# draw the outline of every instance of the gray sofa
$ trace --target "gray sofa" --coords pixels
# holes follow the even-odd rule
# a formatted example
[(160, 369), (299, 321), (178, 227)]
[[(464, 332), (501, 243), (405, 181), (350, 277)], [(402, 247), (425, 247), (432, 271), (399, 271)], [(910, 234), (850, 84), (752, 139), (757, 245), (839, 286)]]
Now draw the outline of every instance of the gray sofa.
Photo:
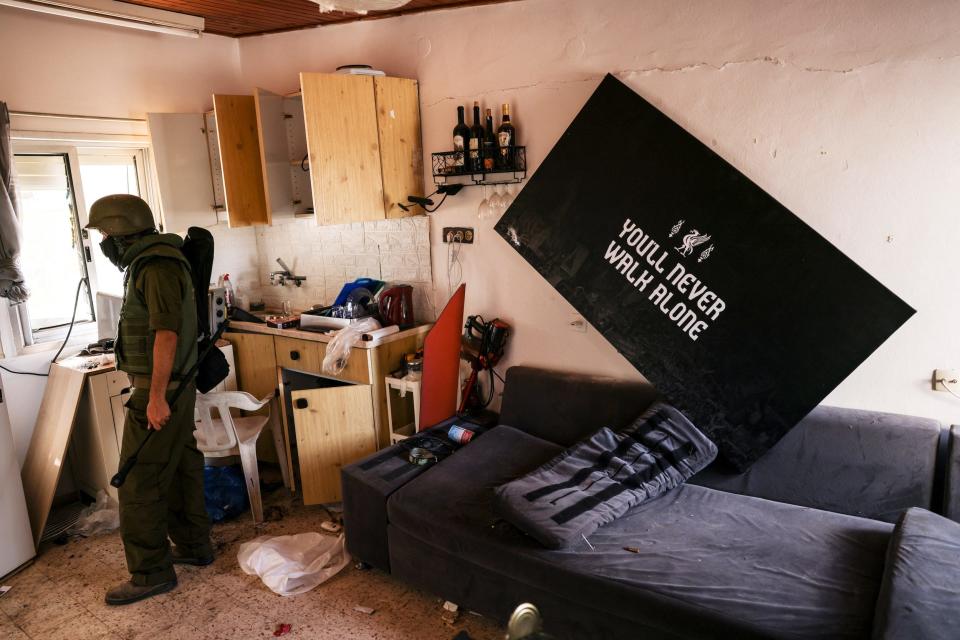
[[(519, 602), (535, 602), (544, 614), (547, 632), (561, 638), (949, 638), (960, 626), (960, 525), (925, 511), (939, 506), (938, 453), (943, 451), (940, 425), (932, 420), (827, 407), (818, 408), (745, 474), (731, 474), (717, 462), (672, 493), (635, 508), (573, 548), (549, 551), (498, 517), (492, 507), (494, 488), (530, 471), (603, 426), (622, 429), (657, 397), (654, 389), (644, 384), (513, 366), (507, 373), (500, 424), (430, 468), (406, 464), (403, 451), (392, 447), (342, 470), (347, 545), (354, 557), (467, 608), (504, 621)], [(946, 502), (960, 502), (960, 485), (946, 484)]]

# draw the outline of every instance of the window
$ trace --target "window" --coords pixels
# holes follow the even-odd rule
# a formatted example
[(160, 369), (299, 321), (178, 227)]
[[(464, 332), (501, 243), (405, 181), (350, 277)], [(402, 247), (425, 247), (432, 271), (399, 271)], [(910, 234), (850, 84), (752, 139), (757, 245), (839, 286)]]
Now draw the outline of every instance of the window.
[(105, 195), (127, 193), (150, 199), (145, 149), (31, 145), (25, 143), (14, 147), (16, 176), (23, 232), (20, 260), (30, 297), (25, 305), (14, 307), (12, 317), (20, 347), (40, 343), (54, 343), (64, 339), (70, 322), (78, 285), (82, 278), (87, 278), (90, 286), (81, 288), (71, 341), (82, 344), (98, 339), (95, 298), (98, 292), (122, 295), (123, 274), (103, 256), (98, 246), (102, 239), (99, 233), (81, 229), (88, 217), (86, 208)]
[[(78, 283), (88, 276), (84, 246), (81, 241), (74, 186), (67, 153), (15, 154), (15, 163), (23, 234), (20, 260), (30, 295), (26, 304), (29, 332), (24, 328), (24, 344), (56, 339), (70, 322)], [(90, 291), (82, 286), (77, 304), (77, 323), (92, 322), (94, 314)], [(21, 315), (21, 322), (27, 319)]]
[[(91, 149), (79, 151), (79, 162), (83, 194), (88, 207), (100, 198), (109, 195), (123, 193), (141, 196), (140, 185), (144, 182), (142, 162), (137, 162), (143, 153), (139, 150), (128, 150)], [(94, 266), (97, 278), (96, 291), (101, 292), (122, 295), (122, 273), (111, 263), (107, 260), (98, 247), (103, 238), (97, 231), (90, 231), (90, 243)]]

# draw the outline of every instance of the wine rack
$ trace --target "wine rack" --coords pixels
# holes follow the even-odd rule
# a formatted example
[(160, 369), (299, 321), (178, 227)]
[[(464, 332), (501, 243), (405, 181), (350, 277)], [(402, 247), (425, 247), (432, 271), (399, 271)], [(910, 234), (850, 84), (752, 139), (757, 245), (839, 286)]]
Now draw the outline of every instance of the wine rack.
[[(526, 177), (525, 146), (506, 147), (508, 152), (505, 158), (501, 154), (502, 148), (495, 149), (492, 169), (477, 169), (470, 166), (471, 160), (468, 152), (448, 151), (432, 153), (432, 170), (434, 181), (437, 185), (452, 183), (458, 183), (466, 185), (492, 185), (521, 183)], [(480, 161), (481, 167), (488, 158), (481, 149)]]

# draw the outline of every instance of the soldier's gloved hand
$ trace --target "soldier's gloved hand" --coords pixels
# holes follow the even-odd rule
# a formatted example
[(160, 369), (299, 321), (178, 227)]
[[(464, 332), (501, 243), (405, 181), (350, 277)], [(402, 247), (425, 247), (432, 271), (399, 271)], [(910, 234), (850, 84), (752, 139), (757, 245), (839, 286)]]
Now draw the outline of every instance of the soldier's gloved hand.
[(148, 424), (150, 428), (159, 431), (166, 424), (170, 417), (171, 413), (169, 405), (164, 397), (159, 397), (155, 398), (151, 397), (148, 403), (146, 412)]

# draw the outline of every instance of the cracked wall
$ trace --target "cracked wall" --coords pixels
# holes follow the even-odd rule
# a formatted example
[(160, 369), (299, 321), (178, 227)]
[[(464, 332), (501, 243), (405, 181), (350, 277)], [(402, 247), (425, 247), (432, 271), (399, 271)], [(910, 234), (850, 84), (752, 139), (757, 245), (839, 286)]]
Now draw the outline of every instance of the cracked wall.
[[(784, 1), (525, 0), (515, 3), (440, 12), (241, 40), (241, 71), (250, 84), (284, 92), (297, 86), (299, 71), (328, 71), (343, 63), (364, 63), (420, 81), (425, 154), (449, 148), (456, 106), (478, 100), (490, 107), (509, 101), (534, 170), (606, 72), (612, 72), (724, 157), (913, 306), (919, 313), (829, 396), (827, 403), (930, 416), (946, 422), (960, 421), (960, 401), (929, 391), (930, 372), (936, 366), (960, 366), (960, 350), (953, 329), (960, 310), (950, 269), (960, 236), (957, 222), (960, 91), (955, 79), (960, 71), (960, 4), (942, 1)], [(522, 363), (636, 378), (636, 371), (592, 329), (585, 334), (570, 331), (571, 308), (492, 231), (494, 220), (477, 220), (478, 205), (491, 191), (469, 187), (434, 214), (432, 230), (435, 282), (441, 304), (446, 292), (446, 253), (439, 239), (441, 226), (468, 225), (478, 228), (478, 241), (461, 252), (469, 313), (503, 317), (515, 325), (506, 365)]]

